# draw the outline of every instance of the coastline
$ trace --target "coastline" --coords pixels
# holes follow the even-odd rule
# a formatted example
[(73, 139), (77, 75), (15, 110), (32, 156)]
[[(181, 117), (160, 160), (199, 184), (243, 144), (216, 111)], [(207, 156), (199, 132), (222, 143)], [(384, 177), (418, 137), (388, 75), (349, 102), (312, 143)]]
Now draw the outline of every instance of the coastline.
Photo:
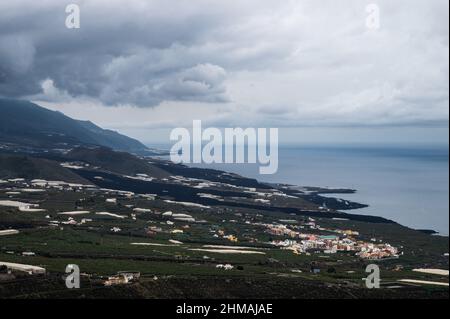
[[(448, 147), (440, 145), (433, 147), (425, 147), (410, 145), (401, 145), (396, 148), (392, 146), (374, 146), (361, 149), (356, 147), (334, 145), (333, 147), (324, 146), (312, 147), (280, 147), (279, 170), (275, 175), (265, 176), (259, 175), (254, 167), (248, 164), (240, 165), (233, 164), (191, 165), (195, 167), (218, 169), (257, 179), (264, 183), (281, 183), (295, 185), (307, 185), (320, 188), (343, 188), (354, 191), (339, 192), (337, 198), (358, 203), (364, 207), (352, 207), (351, 214), (383, 216), (387, 219), (393, 220), (412, 229), (432, 229), (448, 237), (449, 232), (448, 225), (448, 166)], [(334, 196), (328, 191), (321, 196), (328, 197)]]

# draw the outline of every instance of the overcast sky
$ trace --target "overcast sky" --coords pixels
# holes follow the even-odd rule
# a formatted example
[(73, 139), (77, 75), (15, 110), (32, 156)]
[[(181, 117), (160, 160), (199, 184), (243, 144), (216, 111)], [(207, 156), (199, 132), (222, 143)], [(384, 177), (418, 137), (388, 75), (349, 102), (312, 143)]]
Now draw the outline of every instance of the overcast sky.
[[(239, 126), (294, 128), (284, 130), (290, 138), (303, 132), (299, 139), (319, 140), (342, 134), (341, 139), (392, 139), (393, 134), (400, 140), (416, 139), (447, 140), (449, 114), (449, 2), (445, 0), (341, 0), (291, 0), (239, 0), (70, 1), (53, 0), (33, 1), (0, 1), (0, 96), (30, 99), (79, 119), (88, 119), (104, 127), (115, 129), (139, 138), (145, 142), (167, 141), (169, 129), (179, 126), (191, 126), (193, 119), (200, 119), (208, 126), (230, 127)], [(81, 10), (81, 29), (67, 29), (65, 8), (68, 3), (78, 3)], [(380, 25), (378, 29), (368, 28), (366, 6), (371, 3), (377, 4), (380, 11)]]

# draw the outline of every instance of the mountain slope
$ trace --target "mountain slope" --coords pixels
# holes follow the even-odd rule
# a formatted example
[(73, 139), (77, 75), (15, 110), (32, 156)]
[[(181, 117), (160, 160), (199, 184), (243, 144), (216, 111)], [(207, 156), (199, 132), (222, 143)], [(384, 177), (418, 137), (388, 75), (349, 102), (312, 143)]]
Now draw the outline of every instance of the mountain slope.
[(129, 151), (138, 151), (143, 150), (148, 148), (138, 141), (114, 131), (106, 129), (103, 129), (93, 123), (89, 121), (77, 121), (80, 125), (94, 134), (96, 138), (98, 145), (107, 147), (118, 150)]
[(147, 150), (147, 147), (138, 141), (110, 130), (105, 130), (88, 121), (80, 121), (74, 120), (59, 112), (46, 109), (28, 101), (5, 99), (0, 99), (0, 142), (42, 148), (57, 148), (66, 145), (96, 145), (108, 147), (113, 149), (131, 152), (141, 152)]
[(100, 168), (101, 169), (124, 175), (146, 174), (152, 177), (161, 178), (166, 178), (171, 175), (163, 169), (149, 163), (145, 160), (135, 156), (126, 152), (118, 152), (104, 147), (92, 148), (84, 148), (80, 147), (72, 150), (65, 155), (66, 160), (83, 162)]

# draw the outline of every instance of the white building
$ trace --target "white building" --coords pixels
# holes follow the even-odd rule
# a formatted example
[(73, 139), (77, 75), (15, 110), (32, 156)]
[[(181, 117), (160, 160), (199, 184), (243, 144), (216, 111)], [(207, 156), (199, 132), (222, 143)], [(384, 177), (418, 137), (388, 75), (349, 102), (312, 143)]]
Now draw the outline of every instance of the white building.
[(3, 262), (0, 261), (0, 266), (4, 265), (5, 266), (9, 269), (17, 271), (22, 271), (27, 273), (31, 275), (34, 274), (44, 274), (46, 273), (46, 269), (41, 267), (31, 265), (19, 264), (15, 263)]

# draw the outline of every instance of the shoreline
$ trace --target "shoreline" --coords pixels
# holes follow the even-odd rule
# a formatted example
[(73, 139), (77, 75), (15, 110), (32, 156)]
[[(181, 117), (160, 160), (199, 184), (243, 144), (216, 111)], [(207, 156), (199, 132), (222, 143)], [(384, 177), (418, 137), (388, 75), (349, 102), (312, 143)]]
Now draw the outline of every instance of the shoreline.
[[(360, 211), (372, 207), (368, 204), (362, 203), (349, 199), (344, 195), (350, 195), (357, 194), (358, 190), (352, 188), (338, 187), (307, 186), (303, 186), (286, 183), (268, 183), (256, 179), (258, 183), (264, 184), (272, 187), (281, 188), (284, 190), (289, 189), (293, 191), (307, 191), (314, 195), (334, 200), (344, 200), (360, 207), (355, 207), (351, 205), (347, 208), (339, 208), (338, 211)], [(332, 219), (341, 218), (350, 220), (383, 223), (391, 223), (398, 224), (409, 229), (424, 233), (432, 236), (449, 237), (449, 234), (443, 233), (431, 228), (412, 227), (401, 223), (389, 218), (374, 214), (361, 214), (349, 212), (340, 212), (336, 214), (334, 213), (333, 218), (330, 214), (322, 213), (319, 217), (319, 213), (313, 212), (299, 212), (299, 214), (305, 214), (305, 216), (332, 218)], [(195, 168), (199, 168), (197, 165), (188, 166), (186, 167)], [(243, 178), (253, 178), (251, 177), (237, 174)], [(230, 173), (229, 171), (219, 170), (220, 172)], [(208, 169), (206, 168), (200, 168), (201, 169)], [(166, 160), (170, 162), (170, 160), (164, 159)]]

